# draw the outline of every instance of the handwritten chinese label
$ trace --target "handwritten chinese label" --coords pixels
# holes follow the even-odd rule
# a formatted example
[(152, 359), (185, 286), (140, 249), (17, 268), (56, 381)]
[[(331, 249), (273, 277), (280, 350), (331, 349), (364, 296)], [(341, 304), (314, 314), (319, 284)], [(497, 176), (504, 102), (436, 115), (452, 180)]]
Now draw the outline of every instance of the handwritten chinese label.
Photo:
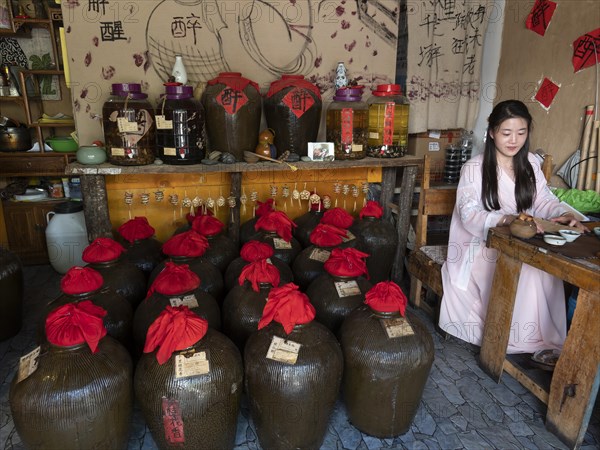
[(291, 90), (284, 96), (283, 101), (294, 114), (298, 119), (308, 110), (313, 106), (314, 100), (312, 96), (304, 89), (299, 88), (295, 88)]
[(182, 297), (173, 297), (169, 299), (170, 305), (173, 307), (186, 306), (189, 308), (197, 308), (199, 305), (197, 299), (194, 294), (190, 294)]
[(274, 248), (278, 250), (283, 249), (292, 249), (292, 243), (288, 242), (281, 238), (274, 238), (273, 241)]
[(230, 87), (225, 87), (220, 93), (217, 97), (217, 103), (223, 107), (229, 115), (233, 115), (236, 113), (247, 103), (248, 99), (246, 95), (243, 91), (237, 90)]
[(560, 86), (556, 84), (549, 79), (545, 77), (539, 89), (534, 98), (537, 101), (547, 110), (548, 110), (555, 97), (559, 90)]
[(181, 408), (178, 400), (163, 397), (162, 401), (163, 423), (166, 441), (171, 444), (181, 444), (185, 443), (184, 428), (184, 424), (182, 418)]
[(17, 382), (20, 382), (27, 378), (36, 371), (38, 366), (40, 353), (41, 353), (41, 347), (39, 346), (33, 350), (20, 358), (18, 368)]
[(344, 152), (348, 153), (347, 148), (352, 145), (353, 139), (353, 112), (354, 112), (352, 108), (343, 108), (341, 111), (341, 142)]
[(394, 122), (395, 112), (395, 106), (396, 106), (394, 102), (388, 102), (385, 106), (384, 118), (383, 137), (383, 145), (393, 145)]
[(191, 355), (181, 354), (175, 355), (175, 378), (185, 378), (209, 373), (210, 367), (206, 352), (198, 352)]
[(324, 262), (328, 260), (330, 256), (331, 252), (327, 250), (318, 247), (313, 249), (309, 257), (309, 259), (315, 260), (320, 262)]
[(389, 339), (400, 337), (414, 335), (414, 331), (410, 323), (403, 317), (397, 317), (399, 318), (381, 319), (380, 321)]
[(573, 54), (572, 61), (575, 73), (588, 67), (590, 67), (600, 61), (600, 27), (579, 37), (573, 43)]
[(292, 365), (296, 364), (301, 345), (302, 344), (296, 342), (290, 341), (277, 336), (273, 336), (272, 340), (267, 353), (266, 358)]
[(334, 283), (337, 292), (339, 297), (341, 298), (359, 295), (361, 294), (360, 288), (356, 280), (352, 280), (348, 281), (338, 281)]
[(123, 40), (127, 40), (124, 31), (123, 26), (121, 21), (115, 21), (111, 22), (100, 22), (100, 29), (101, 37), (102, 41), (107, 41), (109, 42)]
[(193, 35), (193, 41), (194, 45), (197, 45), (197, 30), (203, 29), (200, 22), (200, 18), (193, 13), (189, 13), (191, 14), (185, 17), (181, 16), (176, 16), (172, 18), (171, 27), (171, 34), (173, 38), (180, 39), (186, 38), (189, 30)]
[(544, 37), (546, 31), (548, 28), (554, 12), (557, 6), (555, 2), (548, 0), (536, 0), (534, 5), (526, 20), (526, 27), (531, 30)]

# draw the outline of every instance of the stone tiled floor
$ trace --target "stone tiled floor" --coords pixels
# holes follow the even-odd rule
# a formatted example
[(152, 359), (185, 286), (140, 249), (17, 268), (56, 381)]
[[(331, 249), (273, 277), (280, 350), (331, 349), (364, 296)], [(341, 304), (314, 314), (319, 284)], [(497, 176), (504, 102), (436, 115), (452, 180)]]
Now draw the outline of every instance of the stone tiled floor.
[[(393, 439), (377, 439), (361, 433), (348, 422), (342, 401), (338, 402), (331, 418), (322, 449), (333, 450), (351, 449), (364, 450), (389, 449), (561, 449), (565, 446), (544, 427), (545, 405), (527, 391), (508, 374), (504, 374), (500, 384), (495, 383), (479, 369), (473, 350), (462, 342), (453, 339), (443, 340), (434, 332), (433, 325), (426, 317), (421, 316), (428, 325), (434, 340), (436, 352), (434, 364), (414, 423), (407, 433)], [(14, 375), (18, 358), (34, 348), (34, 325), (39, 319), (41, 306), (58, 295), (60, 277), (48, 266), (36, 266), (25, 269), (25, 322), (22, 330), (16, 337), (0, 343), (0, 449), (20, 449), (24, 447), (14, 428), (8, 403), (9, 384)], [(235, 450), (260, 448), (245, 402), (239, 418)], [(139, 412), (134, 413), (129, 449), (156, 449), (155, 445)], [(582, 448), (588, 450), (600, 448), (600, 415), (597, 408), (591, 419)]]

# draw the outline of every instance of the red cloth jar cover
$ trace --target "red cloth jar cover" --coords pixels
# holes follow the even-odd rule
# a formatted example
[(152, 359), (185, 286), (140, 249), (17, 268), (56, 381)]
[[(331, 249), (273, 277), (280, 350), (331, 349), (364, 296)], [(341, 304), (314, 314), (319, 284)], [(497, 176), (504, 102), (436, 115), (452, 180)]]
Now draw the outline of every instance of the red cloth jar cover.
[(362, 220), (363, 217), (370, 217), (381, 218), (383, 214), (383, 207), (376, 201), (369, 200), (364, 207), (360, 210), (359, 216)]
[(203, 236), (194, 230), (192, 228), (191, 230), (178, 234), (172, 237), (163, 244), (162, 249), (163, 253), (169, 256), (180, 257), (199, 257), (203, 255), (209, 247), (208, 240)]
[(254, 262), (263, 259), (271, 258), (274, 254), (274, 249), (267, 244), (256, 240), (252, 240), (243, 245), (240, 254), (241, 258), (248, 262)]
[(70, 295), (77, 295), (95, 291), (101, 288), (104, 282), (102, 275), (97, 271), (89, 267), (74, 266), (68, 270), (61, 280), (60, 286), (63, 293)]
[(357, 277), (364, 274), (368, 280), (369, 276), (365, 259), (369, 255), (353, 248), (333, 249), (329, 258), (324, 264), (324, 269), (330, 274), (334, 276), (347, 277)]
[(213, 211), (207, 208), (202, 207), (198, 207), (200, 208), (192, 214), (191, 212), (186, 214), (186, 219), (189, 224), (191, 224), (194, 220), (196, 218), (202, 215), (207, 215), (212, 216), (214, 215)]
[(320, 223), (331, 225), (335, 226), (339, 228), (348, 229), (352, 225), (354, 220), (351, 214), (342, 208), (335, 207), (326, 211), (320, 221)]
[(150, 297), (155, 291), (164, 295), (178, 295), (195, 290), (200, 286), (201, 281), (198, 275), (189, 269), (187, 264), (179, 265), (167, 260), (164, 268), (155, 279), (148, 291), (146, 298)]
[(274, 200), (273, 198), (269, 198), (264, 202), (257, 201), (256, 215), (257, 217), (261, 217), (266, 214), (271, 212), (274, 211)]
[(343, 238), (347, 236), (347, 231), (343, 229), (330, 225), (319, 223), (313, 230), (310, 235), (310, 242), (315, 245), (321, 247), (332, 247), (340, 245), (343, 241)]
[(125, 239), (129, 242), (132, 243), (137, 240), (147, 239), (151, 237), (155, 234), (155, 230), (149, 223), (147, 217), (136, 217), (122, 224), (118, 229), (119, 234)]
[(192, 223), (192, 229), (204, 236), (212, 236), (220, 233), (223, 229), (225, 224), (215, 217), (208, 215), (200, 215), (195, 217)]
[(266, 95), (268, 98), (280, 91), (290, 86), (295, 87), (299, 87), (303, 89), (309, 90), (315, 94), (318, 98), (322, 98), (320, 92), (317, 86), (307, 80), (305, 80), (303, 76), (295, 75), (282, 75), (282, 78), (271, 83), (268, 91)]
[(48, 342), (54, 345), (66, 347), (87, 343), (92, 353), (96, 353), (99, 342), (107, 333), (106, 329), (103, 322), (103, 317), (107, 315), (107, 311), (88, 300), (79, 302), (66, 304), (57, 308), (48, 314), (45, 324), (46, 335)]
[(232, 89), (238, 91), (242, 91), (249, 85), (253, 86), (259, 93), (260, 91), (259, 87), (257, 83), (246, 78), (241, 76), (241, 73), (237, 72), (221, 72), (219, 76), (207, 82), (207, 85), (211, 86), (217, 84), (223, 84)]
[(375, 284), (366, 294), (364, 303), (368, 305), (373, 310), (381, 312), (399, 312), (404, 317), (407, 303), (407, 298), (399, 286), (395, 283), (391, 281), (386, 281)]
[(283, 211), (274, 211), (260, 217), (255, 224), (255, 230), (258, 231), (262, 230), (267, 231), (272, 231), (276, 232), (278, 236), (288, 242), (292, 239), (292, 228), (297, 226)]
[(92, 243), (85, 248), (82, 254), (83, 261), (90, 263), (102, 263), (117, 260), (125, 250), (124, 247), (113, 239), (100, 237), (95, 239)]
[(195, 344), (204, 337), (208, 329), (208, 322), (194, 313), (186, 306), (172, 307), (167, 305), (163, 311), (148, 329), (145, 346), (144, 347), (144, 353), (150, 353), (158, 348), (156, 356), (158, 363), (161, 365), (168, 361), (174, 351), (183, 350)]
[(280, 282), (280, 274), (278, 269), (272, 264), (268, 263), (266, 259), (262, 259), (254, 262), (252, 262), (244, 267), (238, 279), (239, 284), (242, 286), (245, 280), (250, 281), (253, 290), (259, 293), (260, 289), (259, 283), (270, 283), (273, 287), (277, 287)]
[(263, 314), (258, 324), (259, 331), (273, 321), (280, 323), (287, 334), (292, 332), (295, 325), (300, 324), (305, 324), (311, 322), (315, 316), (315, 309), (309, 300), (307, 295), (299, 291), (299, 287), (292, 283), (288, 283), (280, 287), (273, 288), (269, 293), (267, 302), (263, 310)]

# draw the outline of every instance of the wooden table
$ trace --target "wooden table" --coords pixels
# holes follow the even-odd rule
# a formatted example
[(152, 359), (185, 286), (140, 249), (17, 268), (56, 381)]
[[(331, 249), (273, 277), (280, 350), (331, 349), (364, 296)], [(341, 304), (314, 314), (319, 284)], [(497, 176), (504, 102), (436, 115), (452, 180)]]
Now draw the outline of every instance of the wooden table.
[[(225, 172), (231, 174), (231, 183), (232, 195), (239, 199), (242, 192), (242, 172), (287, 171), (291, 170), (288, 165), (275, 163), (244, 163), (208, 165), (202, 164), (185, 166), (173, 165), (119, 166), (106, 163), (97, 165), (84, 165), (77, 163), (67, 164), (66, 174), (80, 176), (87, 230), (90, 240), (103, 236), (112, 236), (112, 226), (110, 221), (106, 189), (105, 176), (128, 174), (176, 174)], [(417, 172), (424, 158), (408, 155), (398, 158), (366, 158), (359, 160), (350, 160), (326, 162), (297, 162), (292, 165), (299, 170), (330, 170), (369, 167), (382, 167), (382, 184), (381, 203), (384, 207), (384, 220), (392, 220), (392, 209), (398, 211), (397, 223), (398, 243), (394, 265), (392, 269), (392, 280), (400, 283), (404, 270), (404, 262), (410, 222), (410, 213)], [(232, 212), (233, 218), (228, 225), (228, 235), (238, 243), (239, 236), (240, 210), (238, 201)], [(397, 204), (393, 203), (394, 191), (396, 187), (397, 171), (403, 168), (399, 196)]]
[[(595, 401), (600, 381), (600, 266), (591, 263), (566, 257), (540, 248), (528, 242), (512, 237), (506, 227), (490, 229), (487, 242), (488, 247), (498, 250), (498, 257), (486, 319), (479, 362), (483, 370), (498, 383), (504, 369), (512, 375), (539, 398), (547, 404), (546, 427), (571, 448), (578, 448), (584, 437)], [(577, 304), (569, 332), (553, 374), (549, 391), (545, 391), (531, 379), (519, 367), (506, 359), (506, 354), (519, 275), (523, 262), (555, 276), (579, 288)]]

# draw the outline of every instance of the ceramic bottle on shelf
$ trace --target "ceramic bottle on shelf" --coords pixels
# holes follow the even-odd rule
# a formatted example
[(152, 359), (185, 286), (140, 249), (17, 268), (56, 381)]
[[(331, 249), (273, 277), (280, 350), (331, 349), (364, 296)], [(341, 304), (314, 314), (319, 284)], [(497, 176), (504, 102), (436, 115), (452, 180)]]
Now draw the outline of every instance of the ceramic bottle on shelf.
[(182, 56), (176, 54), (174, 64), (171, 73), (174, 81), (183, 85), (187, 83), (188, 79), (187, 72), (185, 65), (183, 61)]

